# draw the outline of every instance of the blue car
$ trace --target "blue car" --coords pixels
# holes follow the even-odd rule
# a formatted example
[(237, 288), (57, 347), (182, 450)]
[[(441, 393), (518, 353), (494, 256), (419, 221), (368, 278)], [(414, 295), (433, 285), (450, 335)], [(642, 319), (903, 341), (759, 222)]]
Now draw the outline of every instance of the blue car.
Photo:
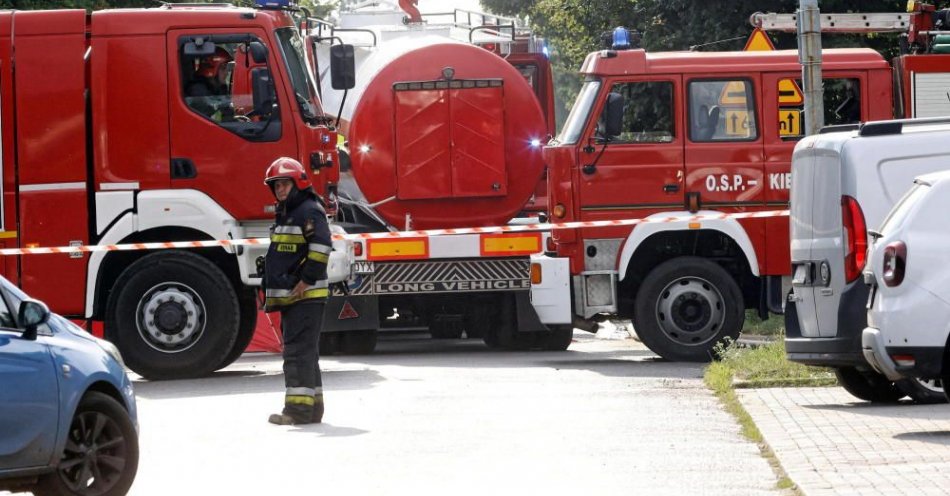
[(43, 303), (32, 299), (4, 278), (0, 277), (0, 490), (31, 491), (38, 495), (123, 495), (127, 493), (137, 472), (139, 452), (136, 404), (132, 385), (125, 372), (120, 354), (112, 344), (93, 336), (61, 316), (51, 313)]

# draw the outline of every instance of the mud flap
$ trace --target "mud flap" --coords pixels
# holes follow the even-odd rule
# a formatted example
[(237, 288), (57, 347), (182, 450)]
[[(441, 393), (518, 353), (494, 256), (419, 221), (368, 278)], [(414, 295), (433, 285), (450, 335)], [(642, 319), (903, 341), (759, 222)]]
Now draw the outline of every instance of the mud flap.
[(518, 292), (514, 294), (517, 319), (517, 332), (528, 332), (549, 331), (546, 325), (541, 322), (530, 300), (530, 292)]
[(322, 331), (327, 332), (365, 330), (375, 330), (379, 328), (378, 298), (374, 296), (338, 295), (333, 295), (327, 301), (324, 315)]

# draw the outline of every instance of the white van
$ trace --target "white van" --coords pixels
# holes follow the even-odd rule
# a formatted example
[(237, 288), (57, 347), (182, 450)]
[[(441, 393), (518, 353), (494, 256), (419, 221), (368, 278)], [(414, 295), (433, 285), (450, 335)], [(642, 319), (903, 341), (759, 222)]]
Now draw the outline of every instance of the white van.
[(871, 294), (868, 305), (868, 326), (863, 332), (863, 355), (874, 368), (893, 381), (908, 377), (939, 378), (946, 384), (950, 384), (950, 368), (946, 362), (950, 328), (950, 266), (947, 262), (950, 244), (950, 170), (917, 178), (914, 186), (888, 216), (878, 233), (872, 233), (874, 240), (864, 278), (870, 285)]
[(795, 362), (834, 368), (840, 384), (857, 398), (875, 402), (893, 402), (907, 395), (919, 402), (946, 401), (939, 381), (904, 380), (892, 381), (870, 367), (862, 352), (862, 334), (867, 322), (868, 287), (862, 279), (869, 239), (867, 231), (878, 227), (892, 207), (913, 184), (914, 178), (920, 175), (950, 168), (950, 118), (868, 122), (862, 125), (825, 128), (820, 134), (804, 138), (797, 145), (793, 155), (790, 200), (790, 225), (792, 272), (792, 289), (786, 302), (785, 314), (787, 359)]

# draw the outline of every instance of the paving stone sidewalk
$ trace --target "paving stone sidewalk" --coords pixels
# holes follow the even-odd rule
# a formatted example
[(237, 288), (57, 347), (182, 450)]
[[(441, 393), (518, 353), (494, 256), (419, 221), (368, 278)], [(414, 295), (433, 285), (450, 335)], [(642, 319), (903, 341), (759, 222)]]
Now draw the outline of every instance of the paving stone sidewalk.
[(857, 400), (840, 387), (822, 388), (779, 388), (738, 390), (740, 401), (752, 418), (788, 475), (806, 496), (839, 495), (950, 495), (950, 405), (916, 405), (908, 403), (886, 406), (879, 406)]

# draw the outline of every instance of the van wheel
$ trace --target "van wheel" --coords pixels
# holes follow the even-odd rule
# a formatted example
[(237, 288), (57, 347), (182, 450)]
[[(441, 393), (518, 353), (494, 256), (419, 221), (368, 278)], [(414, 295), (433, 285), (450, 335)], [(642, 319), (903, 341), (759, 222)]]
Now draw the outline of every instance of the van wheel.
[(130, 369), (148, 379), (192, 378), (206, 375), (218, 369), (232, 351), (238, 335), (240, 312), (238, 300), (230, 282), (221, 269), (208, 260), (196, 254), (182, 251), (170, 251), (148, 255), (131, 264), (120, 276), (110, 294), (105, 325), (107, 335), (117, 346)]
[(238, 359), (244, 352), (252, 340), (256, 329), (258, 315), (257, 298), (256, 289), (254, 290), (243, 290), (238, 292), (238, 297), (240, 309), (240, 318), (237, 337), (233, 347), (223, 361), (216, 369), (220, 370), (230, 365)]
[(941, 380), (937, 379), (927, 380), (915, 378), (900, 380), (895, 383), (900, 390), (908, 395), (915, 403), (922, 404), (939, 404), (948, 402)]
[(835, 374), (840, 385), (849, 393), (859, 399), (875, 403), (895, 403), (906, 395), (894, 382), (890, 381), (883, 375), (872, 371), (861, 371), (853, 367), (844, 367), (835, 369)]
[(714, 356), (714, 347), (728, 338), (734, 340), (738, 337), (744, 321), (744, 304), (741, 290), (730, 274), (717, 264), (699, 257), (678, 257), (662, 263), (646, 276), (636, 296), (634, 318), (635, 331), (645, 345), (663, 358), (676, 361), (710, 361)]
[(105, 394), (90, 390), (80, 402), (67, 433), (67, 441), (56, 471), (41, 477), (35, 493), (40, 496), (51, 495), (126, 495), (137, 473), (139, 455), (137, 434), (127, 412), (119, 402)]

